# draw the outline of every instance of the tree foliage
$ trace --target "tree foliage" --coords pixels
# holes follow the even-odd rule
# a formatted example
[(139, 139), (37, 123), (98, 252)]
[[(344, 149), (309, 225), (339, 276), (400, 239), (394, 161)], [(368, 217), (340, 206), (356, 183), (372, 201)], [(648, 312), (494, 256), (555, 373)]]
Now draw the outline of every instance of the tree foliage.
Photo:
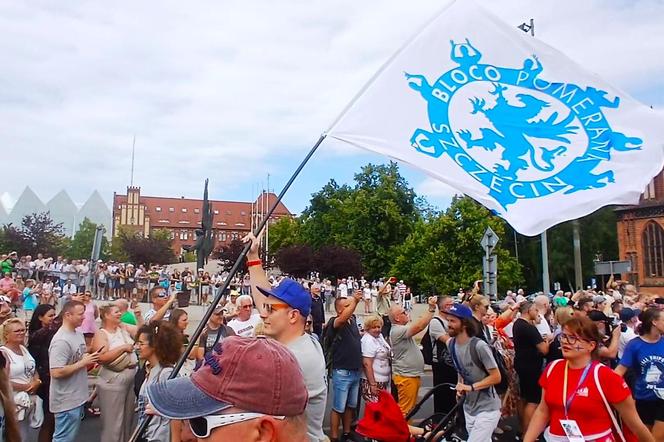
[(244, 247), (244, 243), (239, 239), (233, 239), (230, 243), (226, 244), (222, 244), (212, 255), (214, 259), (219, 259), (220, 261), (219, 266), (224, 270), (228, 271), (232, 267), (239, 257)]
[[(487, 227), (491, 227), (501, 240), (505, 235), (505, 223), (502, 219), (492, 216), (489, 211), (468, 197), (455, 197), (447, 210), (439, 215), (417, 222), (413, 232), (396, 250), (397, 259), (392, 268), (392, 273), (408, 282), (418, 291), (443, 294), (456, 293), (459, 288), (472, 286), (473, 282), (482, 278), (482, 258), (484, 254), (480, 242)], [(498, 258), (498, 287), (500, 291), (515, 287), (522, 281), (521, 267), (516, 260), (500, 242), (494, 250)]]
[(49, 211), (40, 213), (33, 213), (24, 217), (20, 226), (16, 227), (11, 224), (3, 226), (0, 236), (0, 244), (3, 250), (10, 250), (15, 251), (20, 255), (35, 255), (42, 252), (45, 256), (55, 256), (64, 254), (68, 245), (68, 240), (65, 235), (62, 223), (56, 223), (51, 219)]
[(313, 249), (307, 245), (292, 245), (279, 250), (275, 258), (276, 263), (280, 270), (295, 277), (306, 277), (313, 270), (314, 258)]
[[(618, 260), (618, 245), (616, 231), (616, 216), (612, 207), (605, 207), (585, 217), (579, 219), (581, 243), (582, 273), (583, 280), (587, 285), (594, 274), (594, 266), (593, 261), (598, 258), (602, 260)], [(548, 229), (547, 233), (549, 258), (549, 270), (551, 283), (560, 282), (563, 290), (574, 290), (573, 227), (572, 222), (565, 222)], [(517, 234), (509, 227), (506, 241), (510, 250), (515, 251), (514, 237), (516, 236), (520, 261), (523, 265), (526, 285), (534, 290), (542, 290), (541, 236), (528, 237)]]
[[(86, 217), (80, 224), (78, 229), (70, 243), (66, 254), (69, 259), (88, 259), (90, 258), (96, 232), (97, 224), (93, 223)], [(110, 253), (109, 242), (105, 235), (102, 235), (102, 242), (101, 246), (100, 259), (106, 261)]]
[(116, 236), (113, 240), (111, 248), (111, 254), (114, 259), (120, 261), (128, 261), (137, 265), (140, 264), (148, 265), (157, 264), (169, 264), (174, 262), (175, 258), (172, 248), (172, 241), (170, 233), (164, 229), (158, 229), (153, 231), (149, 237), (145, 237), (139, 233), (126, 229), (121, 228)]
[(339, 245), (358, 251), (362, 259), (362, 266), (367, 276), (373, 278), (384, 277), (392, 265), (394, 257), (393, 249), (407, 237), (419, 215), (415, 192), (400, 174), (396, 163), (392, 162), (387, 165), (379, 165), (367, 164), (355, 177), (355, 187), (339, 186), (332, 180), (313, 196), (310, 205), (302, 214), (301, 242), (317, 249), (324, 245)]
[(321, 277), (329, 278), (333, 281), (350, 276), (359, 277), (362, 275), (362, 269), (361, 258), (358, 252), (344, 247), (333, 245), (321, 247), (314, 255), (314, 270), (318, 271)]
[(300, 232), (302, 224), (299, 218), (284, 217), (269, 226), (269, 255), (268, 260), (273, 261), (278, 250), (301, 242), (301, 234)]

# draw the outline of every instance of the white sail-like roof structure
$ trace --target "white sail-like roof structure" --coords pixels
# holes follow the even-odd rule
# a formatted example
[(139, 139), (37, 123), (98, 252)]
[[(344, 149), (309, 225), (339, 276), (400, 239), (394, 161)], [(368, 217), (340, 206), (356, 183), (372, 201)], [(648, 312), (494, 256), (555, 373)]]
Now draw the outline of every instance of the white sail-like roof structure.
[(62, 190), (52, 198), (46, 205), (52, 220), (56, 223), (62, 223), (63, 230), (67, 236), (71, 236), (78, 227), (80, 221), (78, 218), (78, 209), (66, 191)]

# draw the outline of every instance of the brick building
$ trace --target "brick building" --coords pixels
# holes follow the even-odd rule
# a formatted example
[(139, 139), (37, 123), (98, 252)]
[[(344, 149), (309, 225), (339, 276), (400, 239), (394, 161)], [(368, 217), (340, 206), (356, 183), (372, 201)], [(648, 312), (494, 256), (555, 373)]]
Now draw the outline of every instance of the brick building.
[[(194, 245), (195, 239), (195, 230), (201, 227), (202, 199), (173, 198), (146, 196), (141, 195), (139, 187), (128, 187), (126, 195), (114, 193), (113, 202), (113, 237), (117, 235), (120, 227), (133, 230), (147, 236), (155, 229), (165, 229), (170, 231), (173, 242), (173, 249), (176, 255), (181, 253), (184, 246)], [(254, 202), (219, 201), (209, 200), (215, 217), (213, 221), (216, 247), (242, 237), (261, 221), (264, 215), (277, 197), (274, 193), (262, 192)], [(270, 224), (285, 216), (293, 216), (281, 202), (270, 219)]]
[(641, 197), (639, 204), (634, 206), (624, 206), (616, 209), (618, 221), (617, 226), (619, 249), (619, 256), (621, 260), (631, 260), (631, 273), (622, 277), (637, 286), (640, 292), (651, 294), (664, 295), (664, 170), (652, 180)]

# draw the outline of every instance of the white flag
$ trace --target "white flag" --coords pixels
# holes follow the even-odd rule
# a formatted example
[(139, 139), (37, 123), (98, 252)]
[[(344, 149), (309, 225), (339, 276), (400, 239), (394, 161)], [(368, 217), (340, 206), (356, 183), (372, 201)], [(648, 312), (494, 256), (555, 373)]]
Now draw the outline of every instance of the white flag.
[(655, 112), (604, 81), (558, 51), (493, 16), (470, 0), (457, 0), (421, 29), (378, 73), (327, 132), (327, 137), (339, 140), (404, 161), (473, 198), (502, 217), (523, 235), (535, 235), (560, 222), (581, 217), (609, 204), (635, 204), (649, 182), (662, 168), (664, 160), (664, 120)]

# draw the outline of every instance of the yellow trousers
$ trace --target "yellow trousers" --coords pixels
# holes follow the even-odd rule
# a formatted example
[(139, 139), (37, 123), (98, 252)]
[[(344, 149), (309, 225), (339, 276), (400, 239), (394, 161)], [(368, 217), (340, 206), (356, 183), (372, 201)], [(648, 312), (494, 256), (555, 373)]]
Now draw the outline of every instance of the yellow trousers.
[(394, 374), (393, 377), (393, 381), (398, 393), (398, 405), (403, 415), (405, 416), (413, 409), (416, 404), (421, 381), (420, 377), (407, 377)]

